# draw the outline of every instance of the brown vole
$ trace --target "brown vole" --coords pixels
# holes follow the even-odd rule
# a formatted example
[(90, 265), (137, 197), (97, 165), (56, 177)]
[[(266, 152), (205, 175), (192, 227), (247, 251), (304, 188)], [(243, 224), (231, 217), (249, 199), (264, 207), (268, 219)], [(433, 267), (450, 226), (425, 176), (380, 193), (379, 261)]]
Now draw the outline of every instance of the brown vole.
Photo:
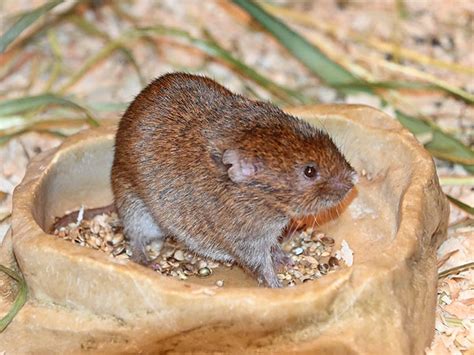
[(130, 239), (134, 261), (146, 264), (145, 246), (152, 241), (161, 243), (167, 235), (172, 235), (197, 254), (220, 261), (235, 261), (271, 287), (281, 287), (275, 268), (288, 260), (281, 248), (278, 239), (290, 218), (313, 214), (338, 203), (353, 186), (355, 173), (328, 135), (305, 122), (289, 115), (269, 103), (253, 101), (233, 93), (209, 78), (181, 73), (163, 75), (151, 83), (131, 103), (120, 122), (116, 137), (114, 161), (112, 171), (112, 185), (116, 206), (123, 223), (126, 237)]

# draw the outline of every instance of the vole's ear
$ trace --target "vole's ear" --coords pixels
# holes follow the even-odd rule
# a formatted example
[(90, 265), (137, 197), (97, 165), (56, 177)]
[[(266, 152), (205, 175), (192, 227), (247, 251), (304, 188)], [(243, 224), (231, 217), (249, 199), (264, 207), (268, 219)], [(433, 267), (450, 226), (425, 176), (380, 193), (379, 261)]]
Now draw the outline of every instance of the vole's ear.
[(227, 169), (229, 177), (233, 182), (238, 183), (249, 181), (253, 178), (262, 167), (261, 163), (254, 158), (250, 158), (245, 156), (238, 150), (231, 149), (224, 151), (222, 158), (222, 162), (226, 165), (232, 165)]

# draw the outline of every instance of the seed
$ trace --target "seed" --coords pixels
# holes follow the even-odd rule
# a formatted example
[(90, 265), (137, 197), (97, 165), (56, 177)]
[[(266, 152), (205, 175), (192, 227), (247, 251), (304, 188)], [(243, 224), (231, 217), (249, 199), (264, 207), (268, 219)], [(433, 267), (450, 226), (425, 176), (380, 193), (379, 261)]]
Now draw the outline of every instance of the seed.
[[(315, 231), (311, 228), (306, 228), (291, 239), (283, 240), (282, 249), (288, 252), (293, 265), (281, 270), (277, 276), (284, 286), (290, 287), (319, 278), (338, 266), (340, 262), (333, 254), (334, 239), (320, 232)], [(120, 221), (116, 215), (105, 215), (95, 218), (91, 221), (84, 220), (78, 225), (74, 223), (67, 227), (55, 231), (55, 235), (63, 239), (82, 246), (100, 250), (119, 259), (130, 259), (131, 253), (129, 241), (124, 238), (123, 227)], [(206, 277), (212, 274), (215, 268), (234, 267), (233, 262), (217, 262), (200, 257), (184, 249), (182, 245), (170, 238), (163, 243), (151, 243), (146, 246), (147, 255), (149, 259), (158, 258), (150, 267), (165, 276), (172, 277), (183, 280), (193, 276)], [(218, 280), (214, 283), (218, 287), (224, 287), (224, 280)]]
[(100, 230), (100, 226), (97, 224), (93, 224), (90, 228), (91, 232), (95, 234), (98, 234)]
[(216, 284), (218, 287), (223, 287), (224, 285), (224, 281), (222, 280), (218, 280), (217, 279)]
[(327, 273), (329, 269), (329, 265), (325, 263), (318, 265), (318, 269), (322, 275), (328, 274)]
[(317, 231), (313, 231), (311, 235), (311, 239), (314, 241), (318, 241), (319, 240), (323, 237), (324, 237), (324, 233), (318, 232)]
[[(114, 246), (120, 243), (124, 240), (124, 238), (123, 234), (119, 233), (121, 234), (117, 234), (114, 236), (113, 237), (111, 241)], [(106, 236), (106, 240), (108, 239)]]
[(298, 278), (298, 279), (302, 277), (304, 275), (301, 273), (302, 272), (296, 271), (293, 273), (294, 277)]
[(174, 254), (173, 256), (175, 260), (179, 261), (183, 261), (185, 259), (184, 254), (182, 250), (177, 250)]
[(147, 256), (149, 260), (156, 260), (158, 258), (159, 254), (159, 253), (154, 252), (150, 252), (146, 254), (148, 255)]
[(321, 238), (321, 240), (323, 244), (331, 246), (332, 245), (335, 243), (334, 239), (330, 237), (326, 236), (325, 236)]
[(309, 262), (311, 264), (318, 264), (318, 262), (314, 257), (310, 256), (305, 256), (305, 260)]
[(184, 274), (182, 270), (178, 270), (177, 272), (179, 279), (184, 280), (186, 280), (188, 277)]
[(195, 269), (195, 266), (191, 264), (184, 264), (183, 267), (185, 270), (191, 273), (194, 273)]
[(170, 264), (169, 263), (165, 261), (161, 261), (160, 264), (163, 269), (168, 269), (170, 268)]
[(300, 247), (293, 249), (293, 253), (296, 255), (301, 255), (304, 251), (304, 249)]
[(206, 277), (210, 275), (211, 275), (212, 271), (207, 267), (203, 267), (198, 270), (198, 276), (201, 277)]
[(112, 254), (113, 256), (117, 256), (123, 253), (125, 249), (126, 248), (122, 245), (118, 247), (113, 250)]
[[(95, 249), (96, 249), (98, 245), (97, 244), (97, 239), (94, 237), (89, 236), (89, 239), (87, 239), (87, 244), (91, 247)], [(100, 246), (100, 243), (99, 244)]]
[(180, 267), (178, 266), (181, 265), (177, 262), (175, 262), (171, 260), (168, 261), (170, 265), (174, 268)]
[(333, 256), (331, 256), (328, 261), (329, 266), (332, 268), (333, 268), (339, 265), (339, 262), (337, 258)]

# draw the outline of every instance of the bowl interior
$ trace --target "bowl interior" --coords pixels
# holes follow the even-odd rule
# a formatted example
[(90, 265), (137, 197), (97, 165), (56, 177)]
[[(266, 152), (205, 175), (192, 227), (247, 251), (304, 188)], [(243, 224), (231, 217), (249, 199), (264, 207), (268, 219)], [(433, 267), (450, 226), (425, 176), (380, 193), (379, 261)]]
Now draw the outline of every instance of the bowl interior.
[[(346, 240), (354, 253), (354, 264), (370, 262), (371, 258), (387, 249), (396, 236), (399, 217), (399, 208), (403, 194), (409, 183), (411, 167), (413, 163), (412, 152), (395, 139), (387, 141), (388, 130), (371, 130), (352, 121), (336, 116), (313, 117), (306, 119), (311, 123), (327, 131), (335, 141), (359, 175), (359, 181), (355, 190), (346, 203), (333, 214), (310, 219), (315, 228), (319, 229), (335, 239), (336, 243), (335, 248), (338, 249), (342, 240)], [(92, 208), (108, 205), (113, 201), (110, 185), (110, 173), (113, 157), (113, 137), (103, 135), (84, 143), (70, 145), (56, 153), (55, 163), (50, 166), (41, 183), (40, 192), (35, 196), (33, 214), (37, 223), (46, 232), (50, 231), (54, 218), (81, 207)], [(256, 282), (239, 268), (235, 266), (232, 270), (225, 268), (218, 268), (215, 274), (208, 278), (189, 278), (190, 282), (201, 284), (214, 284), (216, 280), (225, 280), (227, 286), (232, 287), (256, 286)], [(366, 253), (368, 247), (372, 252)]]

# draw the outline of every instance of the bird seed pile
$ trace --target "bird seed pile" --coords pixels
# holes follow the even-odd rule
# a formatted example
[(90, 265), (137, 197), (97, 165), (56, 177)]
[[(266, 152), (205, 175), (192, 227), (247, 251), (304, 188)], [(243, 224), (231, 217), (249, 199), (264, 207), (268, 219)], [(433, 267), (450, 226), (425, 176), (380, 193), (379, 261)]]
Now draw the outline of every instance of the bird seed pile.
[[(318, 278), (338, 268), (342, 260), (340, 252), (333, 253), (334, 240), (324, 234), (308, 229), (304, 231), (294, 233), (293, 237), (286, 240), (282, 245), (283, 249), (291, 258), (293, 265), (282, 268), (278, 275), (284, 286), (294, 286), (301, 283)], [(128, 241), (124, 238), (122, 225), (116, 213), (96, 215), (92, 220), (82, 220), (77, 223), (71, 223), (65, 227), (55, 229), (54, 234), (60, 238), (68, 240), (77, 245), (102, 251), (112, 257), (120, 259), (129, 259), (132, 254)], [(149, 267), (163, 275), (176, 278), (180, 280), (186, 280), (191, 277), (206, 277), (211, 275), (214, 269), (221, 267), (234, 267), (231, 263), (221, 263), (206, 259), (186, 250), (183, 246), (169, 237), (160, 252), (153, 243), (147, 247), (148, 256), (153, 261)], [(220, 287), (224, 286), (224, 280), (217, 280), (216, 285)]]

